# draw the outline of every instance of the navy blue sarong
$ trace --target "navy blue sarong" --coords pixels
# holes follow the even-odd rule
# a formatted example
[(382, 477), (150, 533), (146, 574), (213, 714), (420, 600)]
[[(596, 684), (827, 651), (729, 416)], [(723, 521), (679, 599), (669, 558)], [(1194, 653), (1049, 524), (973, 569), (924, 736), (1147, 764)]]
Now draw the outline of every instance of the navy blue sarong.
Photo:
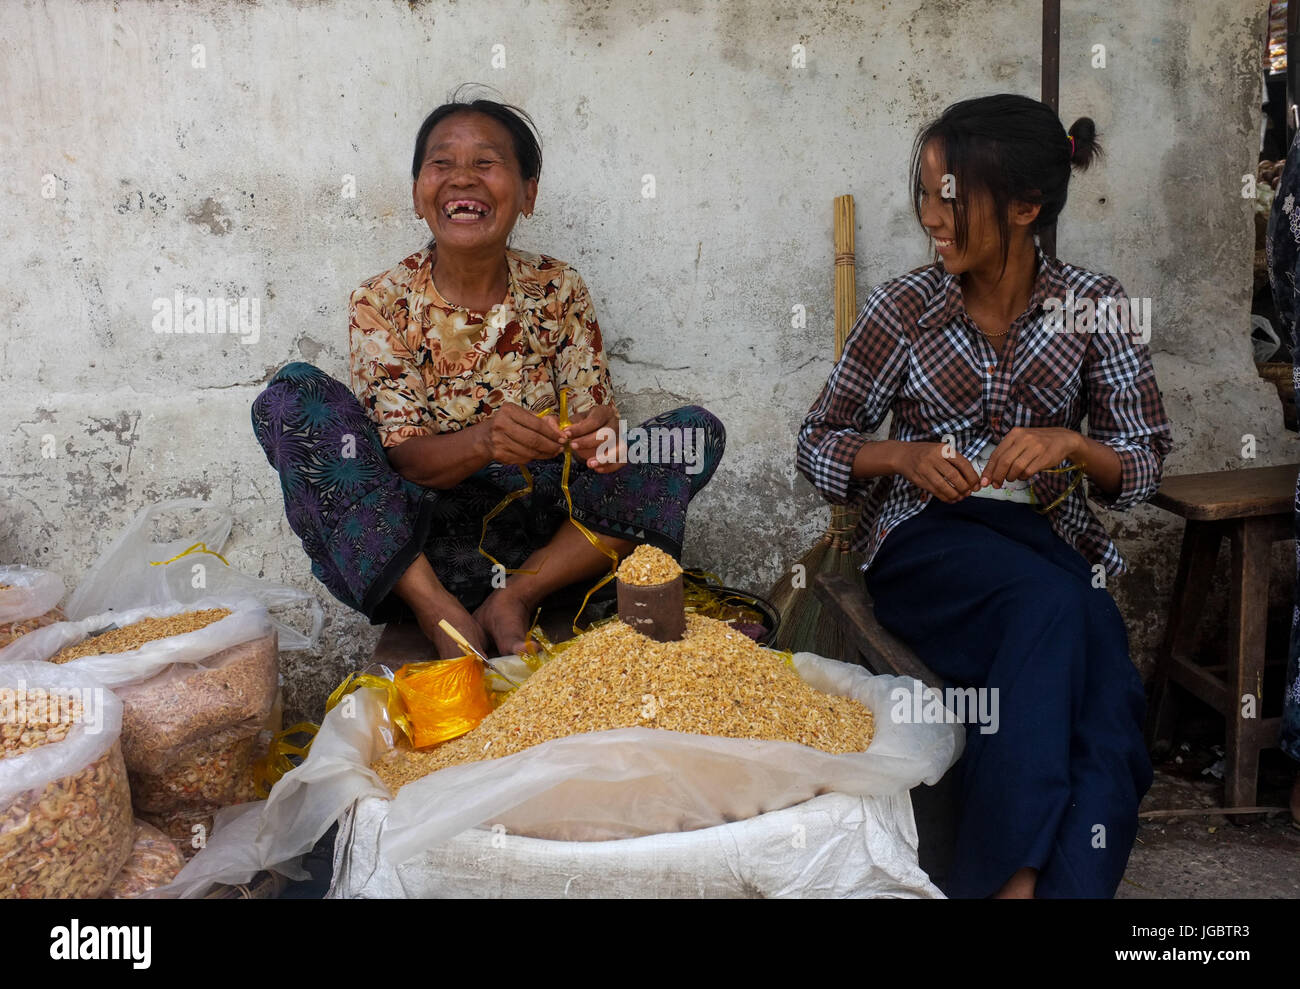
[(1022, 866), (1038, 869), (1037, 897), (1111, 897), (1119, 885), (1136, 835), (1138, 806), (1153, 779), (1142, 733), (1145, 700), (1140, 678), (1130, 659), (1124, 621), (1105, 587), (1093, 587), (1093, 571), (1085, 559), (1053, 532), (1047, 520), (1025, 505), (969, 497), (953, 506), (936, 501), (890, 533), (865, 577), (878, 620), (911, 647), (949, 686), (998, 690), (998, 731), (986, 734), (968, 723), (966, 750), (954, 770), (960, 774), (961, 808), (951, 873), (945, 891), (956, 898), (994, 895)]

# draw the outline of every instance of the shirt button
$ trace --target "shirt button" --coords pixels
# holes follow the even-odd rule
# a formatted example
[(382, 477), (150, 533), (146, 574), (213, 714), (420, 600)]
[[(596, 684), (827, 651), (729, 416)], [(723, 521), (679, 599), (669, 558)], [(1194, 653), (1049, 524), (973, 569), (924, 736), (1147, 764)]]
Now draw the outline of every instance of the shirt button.
[(995, 369), (995, 364), (989, 364), (985, 367), (989, 373), (993, 373)]
[(991, 424), (994, 429), (1000, 429), (1000, 416), (994, 416), (991, 420)]

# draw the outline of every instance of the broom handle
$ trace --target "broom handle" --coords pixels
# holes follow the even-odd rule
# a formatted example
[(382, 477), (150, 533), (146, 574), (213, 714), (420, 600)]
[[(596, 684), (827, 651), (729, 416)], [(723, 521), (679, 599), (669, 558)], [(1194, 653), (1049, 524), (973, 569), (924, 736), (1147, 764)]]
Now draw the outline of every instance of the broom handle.
[(835, 257), (835, 360), (839, 361), (856, 317), (855, 248), (855, 220), (854, 201), (852, 195), (844, 195), (835, 198), (835, 224), (834, 235)]
[[(841, 195), (834, 199), (834, 295), (835, 317), (835, 361), (839, 361), (856, 318), (855, 242), (855, 211), (853, 195)], [(830, 530), (833, 542), (846, 541), (851, 511), (845, 506), (834, 506), (831, 513)]]

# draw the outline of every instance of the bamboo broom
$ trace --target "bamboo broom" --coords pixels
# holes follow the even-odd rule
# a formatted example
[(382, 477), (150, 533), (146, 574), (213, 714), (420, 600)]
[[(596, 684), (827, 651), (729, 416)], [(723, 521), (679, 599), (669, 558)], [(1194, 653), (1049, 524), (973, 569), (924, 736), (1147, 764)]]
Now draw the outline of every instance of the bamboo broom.
[[(850, 549), (851, 537), (858, 523), (859, 510), (855, 505), (832, 506), (828, 527), (820, 538), (798, 562), (802, 566), (803, 586), (796, 586), (793, 573), (783, 575), (769, 592), (768, 598), (781, 614), (781, 625), (775, 644), (777, 648), (794, 651), (811, 651), (837, 659), (846, 654), (848, 644), (835, 621), (824, 621), (821, 604), (812, 588), (813, 578), (822, 573), (856, 574), (862, 555)], [(835, 359), (838, 363), (856, 319), (855, 222), (854, 201), (852, 195), (841, 195), (834, 200), (834, 258)]]

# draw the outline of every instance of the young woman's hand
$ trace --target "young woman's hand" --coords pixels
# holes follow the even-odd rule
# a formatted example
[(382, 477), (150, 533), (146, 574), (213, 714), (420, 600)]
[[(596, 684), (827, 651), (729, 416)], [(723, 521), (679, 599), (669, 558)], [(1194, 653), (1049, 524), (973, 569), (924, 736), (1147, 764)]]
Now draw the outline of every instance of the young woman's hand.
[[(581, 415), (573, 417), (569, 426), (561, 432), (562, 437), (568, 440), (575, 459), (586, 464), (589, 468), (598, 473), (611, 473), (621, 468), (626, 463), (626, 452), (621, 446), (612, 451), (612, 457), (598, 459), (597, 454), (606, 439), (617, 439), (618, 424), (616, 408), (608, 405), (596, 405)], [(608, 432), (601, 433), (603, 429), (612, 430), (613, 436)]]
[(1056, 466), (1066, 459), (1076, 460), (1084, 438), (1078, 432), (1060, 427), (1016, 427), (1009, 431), (997, 447), (985, 468), (979, 483), (983, 486), (992, 485), (999, 488), (1002, 483), (1028, 479), (1041, 470)]
[(554, 415), (540, 417), (516, 404), (504, 404), (488, 419), (479, 424), (481, 449), (489, 460), (502, 464), (521, 465), (534, 460), (552, 459), (563, 451), (561, 433)]
[(966, 458), (958, 454), (951, 454), (951, 448), (944, 443), (921, 442), (905, 442), (900, 444), (896, 459), (896, 472), (912, 483), (947, 503), (955, 503), (965, 497), (979, 485), (979, 476)]

